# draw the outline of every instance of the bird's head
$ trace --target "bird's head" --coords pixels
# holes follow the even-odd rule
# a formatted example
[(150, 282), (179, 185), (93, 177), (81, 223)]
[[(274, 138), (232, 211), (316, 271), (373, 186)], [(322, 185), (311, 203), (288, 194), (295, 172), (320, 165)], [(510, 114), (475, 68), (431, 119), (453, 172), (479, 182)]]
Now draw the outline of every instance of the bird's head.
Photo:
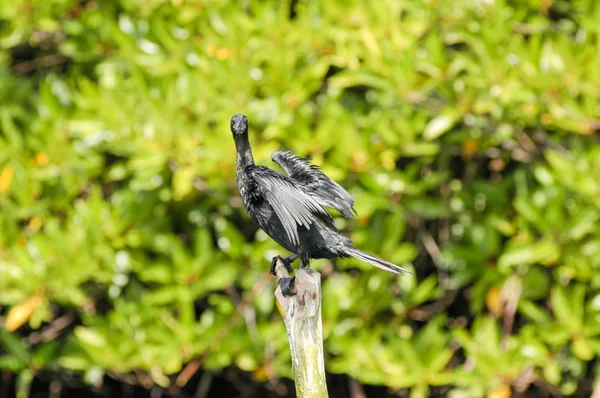
[(232, 117), (230, 124), (230, 127), (234, 137), (239, 136), (246, 135), (248, 131), (248, 120), (246, 116), (242, 114), (237, 114)]

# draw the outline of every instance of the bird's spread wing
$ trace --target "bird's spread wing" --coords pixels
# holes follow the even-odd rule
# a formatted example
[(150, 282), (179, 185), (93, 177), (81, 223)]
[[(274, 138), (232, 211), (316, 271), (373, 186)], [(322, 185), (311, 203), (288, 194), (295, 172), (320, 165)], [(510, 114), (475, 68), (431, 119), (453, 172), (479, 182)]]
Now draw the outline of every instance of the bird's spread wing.
[(333, 226), (333, 220), (327, 211), (314, 199), (300, 188), (296, 186), (297, 184), (287, 176), (265, 167), (255, 166), (248, 170), (249, 175), (254, 179), (261, 189), (266, 199), (272, 207), (281, 222), (290, 241), (295, 244), (299, 243), (298, 227), (302, 226), (308, 229), (317, 217), (329, 225)]
[(285, 152), (275, 152), (272, 156), (272, 160), (278, 164), (285, 170), (289, 177), (298, 182), (306, 192), (320, 204), (338, 211), (348, 218), (353, 218), (352, 212), (357, 213), (353, 208), (355, 202), (348, 192), (338, 184), (327, 176), (315, 165), (309, 163), (309, 159), (300, 157), (294, 154), (290, 150)]

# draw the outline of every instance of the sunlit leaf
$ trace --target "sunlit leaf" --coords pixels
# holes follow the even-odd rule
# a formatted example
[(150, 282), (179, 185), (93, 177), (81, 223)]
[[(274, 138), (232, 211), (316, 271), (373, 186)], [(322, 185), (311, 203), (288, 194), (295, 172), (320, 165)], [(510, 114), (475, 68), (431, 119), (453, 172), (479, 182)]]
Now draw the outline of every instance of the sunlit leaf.
[(430, 121), (425, 128), (423, 133), (423, 137), (427, 140), (433, 140), (439, 137), (451, 129), (458, 119), (459, 115), (455, 112), (447, 112), (437, 116)]

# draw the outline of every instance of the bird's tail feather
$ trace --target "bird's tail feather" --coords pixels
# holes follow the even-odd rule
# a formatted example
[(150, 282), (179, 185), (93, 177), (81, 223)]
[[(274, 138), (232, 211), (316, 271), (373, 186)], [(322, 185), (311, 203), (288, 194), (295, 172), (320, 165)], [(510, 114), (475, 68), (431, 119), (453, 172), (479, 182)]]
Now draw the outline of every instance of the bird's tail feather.
[(402, 275), (403, 274), (409, 274), (412, 273), (395, 264), (372, 255), (355, 248), (351, 248), (346, 250), (347, 254), (355, 258), (368, 263), (383, 270), (393, 273)]

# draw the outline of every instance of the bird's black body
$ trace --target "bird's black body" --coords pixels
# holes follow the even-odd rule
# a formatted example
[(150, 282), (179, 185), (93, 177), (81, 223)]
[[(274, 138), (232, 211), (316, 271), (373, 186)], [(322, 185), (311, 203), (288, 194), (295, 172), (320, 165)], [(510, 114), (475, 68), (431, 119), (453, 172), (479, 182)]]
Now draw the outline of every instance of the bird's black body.
[(324, 206), (337, 210), (347, 217), (352, 218), (354, 200), (343, 188), (328, 177), (306, 159), (297, 156), (290, 152), (275, 152), (271, 158), (286, 171), (286, 175), (262, 166), (255, 166), (248, 138), (248, 124), (246, 116), (237, 114), (231, 119), (231, 127), (237, 151), (237, 182), (241, 197), (250, 216), (270, 237), (294, 254), (286, 259), (289, 263), (300, 257), (302, 267), (308, 266), (311, 258), (332, 258), (354, 257), (390, 272), (401, 274), (407, 272), (399, 266), (356, 249), (350, 239), (340, 234), (335, 227), (331, 217)]

